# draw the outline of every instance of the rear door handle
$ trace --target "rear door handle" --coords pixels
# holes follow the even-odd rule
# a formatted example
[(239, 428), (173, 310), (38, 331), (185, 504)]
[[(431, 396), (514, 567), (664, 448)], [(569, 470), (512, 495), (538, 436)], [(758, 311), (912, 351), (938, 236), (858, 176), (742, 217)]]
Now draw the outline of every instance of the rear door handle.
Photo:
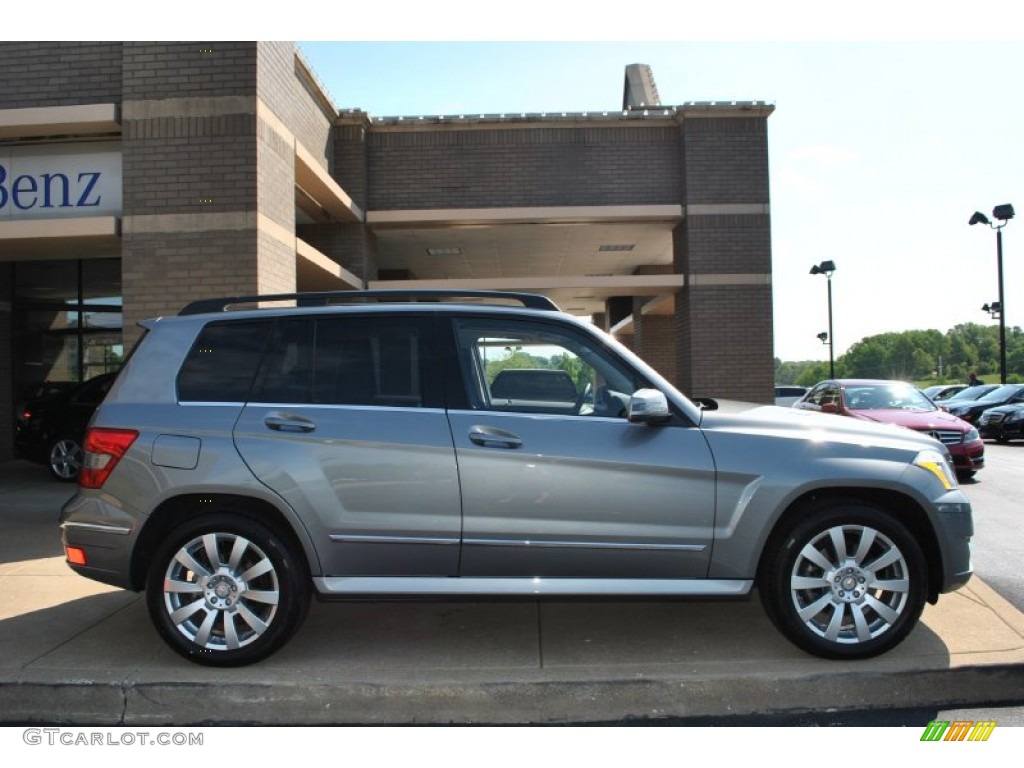
[(303, 417), (292, 414), (270, 413), (265, 416), (264, 422), (267, 427), (276, 431), (287, 432), (299, 432), (304, 433), (313, 432), (316, 427), (314, 422)]
[(470, 441), (478, 445), (485, 446), (492, 445), (503, 446), (507, 448), (517, 448), (522, 447), (523, 440), (511, 432), (488, 426), (477, 425), (470, 428), (468, 435)]

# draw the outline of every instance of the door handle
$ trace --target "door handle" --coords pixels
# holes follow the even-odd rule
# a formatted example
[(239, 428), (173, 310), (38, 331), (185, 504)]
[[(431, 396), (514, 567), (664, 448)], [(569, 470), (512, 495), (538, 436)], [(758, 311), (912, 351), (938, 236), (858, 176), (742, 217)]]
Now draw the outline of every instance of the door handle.
[(264, 422), (267, 427), (276, 431), (287, 432), (300, 432), (304, 433), (313, 432), (316, 427), (314, 422), (304, 417), (286, 414), (271, 413), (264, 417)]
[(507, 448), (517, 448), (521, 447), (523, 442), (521, 438), (510, 432), (492, 427), (478, 425), (470, 428), (468, 435), (470, 441), (478, 445), (484, 446), (493, 445), (503, 446)]

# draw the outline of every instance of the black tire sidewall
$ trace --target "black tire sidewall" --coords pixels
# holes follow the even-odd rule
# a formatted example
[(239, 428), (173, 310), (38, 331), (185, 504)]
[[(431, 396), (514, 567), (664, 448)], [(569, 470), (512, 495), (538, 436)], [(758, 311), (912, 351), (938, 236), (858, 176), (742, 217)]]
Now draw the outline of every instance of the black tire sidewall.
[[(152, 622), (163, 640), (175, 651), (191, 661), (210, 666), (239, 666), (254, 663), (271, 655), (287, 642), (302, 624), (309, 607), (311, 591), (309, 574), (301, 554), (292, 551), (285, 540), (267, 527), (247, 517), (231, 514), (212, 514), (192, 519), (170, 532), (156, 551), (151, 561), (147, 577), (146, 600)], [(186, 543), (206, 533), (236, 534), (248, 539), (263, 551), (272, 562), (278, 578), (280, 595), (276, 613), (269, 628), (252, 643), (237, 649), (212, 651), (201, 647), (182, 634), (169, 617), (164, 601), (163, 582), (170, 561)]]
[[(927, 570), (923, 551), (908, 528), (890, 514), (870, 504), (857, 502), (835, 502), (820, 505), (792, 524), (780, 535), (772, 538), (765, 556), (759, 579), (759, 591), (769, 617), (781, 632), (798, 647), (814, 655), (831, 659), (852, 659), (867, 658), (889, 651), (903, 641), (916, 624), (923, 609), (927, 592)], [(798, 614), (791, 597), (790, 580), (794, 565), (803, 547), (826, 530), (841, 525), (859, 525), (872, 528), (887, 537), (900, 551), (906, 561), (910, 586), (907, 603), (899, 617), (885, 632), (865, 642), (853, 644), (836, 643), (819, 636), (806, 626)]]

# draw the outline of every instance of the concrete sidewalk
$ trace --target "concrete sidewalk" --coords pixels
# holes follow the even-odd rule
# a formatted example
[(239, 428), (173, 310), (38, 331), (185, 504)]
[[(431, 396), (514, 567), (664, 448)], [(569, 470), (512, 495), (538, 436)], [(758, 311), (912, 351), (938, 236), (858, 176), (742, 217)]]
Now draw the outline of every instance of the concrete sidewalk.
[(57, 510), (74, 489), (50, 480), (44, 468), (13, 461), (0, 466), (0, 722), (108, 725), (391, 723), (553, 723), (880, 708), (981, 706), (1024, 702), (1024, 616), (976, 577), (968, 587), (926, 608), (922, 623), (902, 646), (881, 658), (860, 662), (830, 662), (807, 656), (790, 645), (770, 624), (756, 599), (740, 603), (646, 602), (621, 603), (491, 602), (314, 604), (304, 627), (282, 651), (259, 665), (233, 670), (206, 669), (181, 659), (165, 647), (150, 624), (142, 596), (109, 588), (73, 574), (63, 563), (57, 525)]

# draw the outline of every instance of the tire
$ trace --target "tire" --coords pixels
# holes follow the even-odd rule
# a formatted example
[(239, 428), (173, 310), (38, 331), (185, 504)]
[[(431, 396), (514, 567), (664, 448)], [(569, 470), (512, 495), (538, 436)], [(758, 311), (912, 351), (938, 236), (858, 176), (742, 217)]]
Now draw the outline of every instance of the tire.
[(779, 630), (798, 647), (814, 655), (831, 659), (854, 659), (871, 657), (889, 651), (903, 641), (915, 626), (924, 607), (927, 590), (927, 575), (923, 551), (905, 525), (878, 508), (858, 501), (824, 503), (771, 539), (759, 573), (759, 590), (767, 613)]
[(193, 662), (211, 666), (241, 666), (262, 660), (281, 648), (300, 627), (310, 606), (310, 577), (302, 554), (293, 550), (285, 540), (260, 523), (232, 514), (213, 514), (190, 520), (169, 534), (152, 559), (147, 580), (147, 607), (157, 631), (173, 650)]
[(56, 439), (51, 443), (47, 456), (47, 464), (53, 477), (63, 482), (76, 482), (83, 462), (84, 457), (81, 445), (77, 439), (67, 436), (63, 436)]

